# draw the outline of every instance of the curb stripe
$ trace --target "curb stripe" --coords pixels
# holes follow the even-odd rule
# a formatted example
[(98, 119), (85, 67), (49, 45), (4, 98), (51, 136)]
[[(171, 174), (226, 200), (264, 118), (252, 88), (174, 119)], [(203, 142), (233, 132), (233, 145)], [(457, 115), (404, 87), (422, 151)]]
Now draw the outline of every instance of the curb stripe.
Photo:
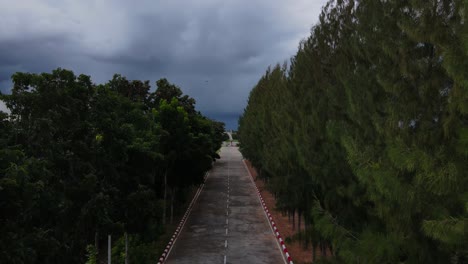
[(157, 264), (163, 264), (169, 255), (171, 250), (184, 226), (185, 223), (196, 201), (202, 190), (209, 175), (209, 172), (207, 172), (204, 178), (203, 182), (198, 189), (188, 207), (179, 224), (167, 245), (161, 256), (158, 260)]
[(270, 214), (268, 209), (259, 189), (258, 188), (253, 179), (253, 177), (244, 159), (243, 161), (244, 165), (250, 176), (250, 178), (256, 189), (260, 201), (271, 228), (277, 239), (278, 245), (281, 245), (283, 256), (288, 261), (284, 261), (288, 264), (293, 264), (292, 258), (291, 257), (282, 238), (281, 238), (280, 234), (271, 214)]

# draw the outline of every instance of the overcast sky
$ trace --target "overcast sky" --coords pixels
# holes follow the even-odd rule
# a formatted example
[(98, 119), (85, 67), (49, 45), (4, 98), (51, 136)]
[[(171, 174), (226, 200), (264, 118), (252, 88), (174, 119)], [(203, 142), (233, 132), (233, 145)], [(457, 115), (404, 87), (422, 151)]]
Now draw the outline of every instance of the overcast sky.
[(102, 83), (112, 78), (113, 73), (119, 73), (130, 79), (150, 80), (154, 89), (156, 80), (163, 77), (176, 84), (187, 94), (196, 99), (197, 109), (207, 116), (225, 122), (230, 130), (237, 127), (237, 120), (246, 105), (249, 92), (269, 65), (283, 62), (295, 54), (300, 40), (308, 36), (311, 28), (316, 23), (325, 0), (196, 0), (190, 1), (172, 0), (0, 0), (0, 88), (3, 93), (9, 93), (11, 86), (10, 76), (15, 72), (49, 72), (58, 67), (72, 70), (77, 74), (83, 73), (91, 76), (95, 83)]

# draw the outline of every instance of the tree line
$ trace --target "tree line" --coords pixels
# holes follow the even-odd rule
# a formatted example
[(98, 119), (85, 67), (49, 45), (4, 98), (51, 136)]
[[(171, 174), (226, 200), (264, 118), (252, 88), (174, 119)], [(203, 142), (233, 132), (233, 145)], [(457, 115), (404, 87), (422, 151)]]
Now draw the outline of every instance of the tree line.
[[(10, 95), (0, 95), (11, 113), (0, 112), (0, 235), (0, 263), (86, 263), (95, 263), (106, 257), (107, 234), (113, 234), (113, 263), (123, 263), (123, 258), (128, 257), (131, 263), (146, 263), (155, 262), (159, 256), (155, 246), (164, 232), (165, 224), (173, 221), (175, 211), (188, 200), (193, 187), (203, 182), (205, 173), (210, 169), (224, 138), (224, 124), (207, 118), (195, 109), (195, 100), (182, 92), (178, 87), (164, 79), (157, 81), (157, 89), (151, 93), (149, 81), (129, 80), (117, 74), (105, 84), (95, 85), (89, 76), (83, 75), (76, 76), (71, 70), (58, 69), (48, 73), (37, 74), (17, 72), (12, 76), (13, 86)], [(129, 241), (129, 256), (124, 256), (124, 237)]]
[(312, 27), (310, 36), (300, 42), (298, 50), (289, 63), (268, 68), (250, 93), (248, 104), (239, 120), (240, 147), (244, 156), (250, 160), (277, 198), (277, 207), (285, 212), (296, 213), (305, 220), (305, 230), (298, 236), (300, 240), (322, 250), (322, 263), (466, 263), (468, 259), (468, 234), (466, 230), (468, 219), (468, 74), (468, 29), (466, 0), (417, 0), (411, 1), (383, 0), (337, 0), (328, 2), (323, 8), (318, 23)]

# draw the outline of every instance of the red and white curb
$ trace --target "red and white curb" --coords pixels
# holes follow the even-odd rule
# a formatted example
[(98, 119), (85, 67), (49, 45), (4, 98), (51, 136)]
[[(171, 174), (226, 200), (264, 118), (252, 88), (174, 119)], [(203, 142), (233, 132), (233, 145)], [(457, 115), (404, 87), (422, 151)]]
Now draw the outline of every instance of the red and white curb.
[(186, 211), (179, 224), (167, 245), (157, 263), (158, 264), (162, 264), (165, 262), (171, 251), (173, 246), (175, 243), (184, 226), (187, 219), (195, 203), (203, 188), (208, 177), (208, 173), (207, 173), (204, 179), (204, 181), (200, 186), (197, 191), (189, 205)]
[(293, 263), (292, 259), (284, 242), (274, 221), (272, 216), (269, 211), (263, 198), (260, 191), (256, 185), (253, 180), (253, 176), (251, 174), (249, 169), (244, 160), (243, 162), (246, 169), (250, 176), (251, 180), (254, 185), (256, 190), (262, 206), (267, 217), (271, 228), (273, 232), (276, 237), (280, 247), (286, 259), (288, 264), (293, 264)]

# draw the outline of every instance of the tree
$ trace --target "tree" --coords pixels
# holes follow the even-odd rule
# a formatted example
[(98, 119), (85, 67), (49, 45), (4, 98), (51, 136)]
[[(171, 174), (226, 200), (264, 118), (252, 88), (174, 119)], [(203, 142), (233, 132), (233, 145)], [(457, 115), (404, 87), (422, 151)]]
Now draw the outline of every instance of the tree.
[(281, 73), (280, 66), (268, 70), (251, 92), (248, 104), (239, 122), (242, 152), (269, 182), (268, 187), (277, 195), (277, 206), (285, 210), (303, 212), (307, 227), (303, 238), (321, 246), (324, 255), (329, 249), (334, 257), (328, 260), (351, 263), (401, 262), (410, 263), (438, 263), (442, 262), (463, 263), (466, 259), (466, 234), (463, 230), (467, 220), (466, 202), (466, 106), (465, 77), (463, 73), (466, 50), (464, 35), (466, 11), (461, 1), (435, 1), (331, 1), (324, 7), (318, 24), (313, 27), (309, 38), (301, 42), (297, 54), (292, 58), (287, 74)]
[[(75, 76), (73, 72), (59, 68), (50, 73), (35, 74), (27, 73), (15, 73), (12, 78), (14, 85), (11, 95), (1, 95), (12, 114), (0, 113), (0, 220), (2, 233), (0, 262), (13, 263), (82, 263), (86, 261), (99, 261), (105, 255), (100, 252), (104, 245), (103, 237), (112, 234), (117, 262), (121, 260), (120, 241), (125, 240), (125, 248), (130, 248), (124, 257), (134, 262), (150, 260), (157, 254), (155, 246), (165, 231), (161, 209), (166, 198), (162, 191), (168, 185), (171, 190), (171, 209), (175, 203), (180, 205), (179, 212), (188, 197), (186, 190), (201, 182), (220, 146), (224, 125), (208, 119), (195, 110), (195, 101), (166, 81), (159, 82), (160, 86), (174, 91), (175, 97), (166, 100), (149, 93), (149, 81), (130, 81), (120, 75), (115, 75), (110, 82), (100, 85), (93, 84), (90, 77), (85, 75)], [(165, 171), (171, 173), (168, 182), (164, 182)]]

